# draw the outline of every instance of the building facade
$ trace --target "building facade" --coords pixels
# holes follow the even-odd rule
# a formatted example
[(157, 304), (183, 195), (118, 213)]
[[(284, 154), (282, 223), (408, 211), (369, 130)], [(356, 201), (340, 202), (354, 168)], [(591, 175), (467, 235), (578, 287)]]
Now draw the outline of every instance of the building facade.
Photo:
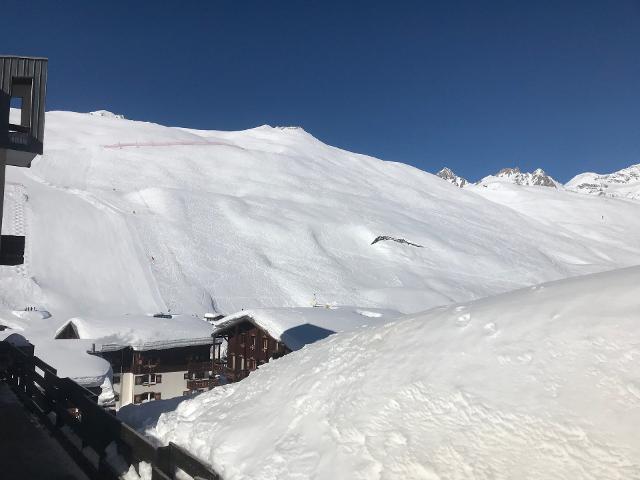
[(137, 350), (132, 347), (113, 349), (106, 346), (97, 354), (104, 358), (111, 364), (113, 372), (113, 387), (116, 394), (116, 409), (129, 404), (137, 404), (189, 395), (208, 390), (217, 384), (213, 370), (212, 348), (211, 341), (207, 343), (176, 347)]
[(220, 376), (219, 382), (236, 382), (248, 376), (250, 372), (272, 359), (280, 357), (292, 351), (284, 343), (272, 337), (267, 330), (260, 327), (253, 323), (249, 316), (234, 322), (230, 325), (217, 328), (214, 332), (214, 372)]

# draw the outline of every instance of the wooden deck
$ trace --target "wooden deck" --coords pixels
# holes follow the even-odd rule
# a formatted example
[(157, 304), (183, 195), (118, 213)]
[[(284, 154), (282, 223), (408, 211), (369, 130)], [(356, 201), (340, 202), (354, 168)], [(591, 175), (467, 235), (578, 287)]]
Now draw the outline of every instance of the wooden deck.
[(0, 477), (8, 479), (59, 480), (88, 480), (88, 478), (52, 435), (40, 422), (37, 417), (28, 411), (5, 383), (0, 380)]

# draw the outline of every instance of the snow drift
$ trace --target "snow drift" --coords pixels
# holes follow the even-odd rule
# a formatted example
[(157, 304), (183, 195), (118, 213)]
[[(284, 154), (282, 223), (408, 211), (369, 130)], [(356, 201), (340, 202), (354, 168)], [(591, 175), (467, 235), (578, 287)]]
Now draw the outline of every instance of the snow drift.
[(214, 465), (227, 480), (250, 479), (350, 478), (357, 479), (517, 478), (538, 479), (618, 479), (640, 478), (640, 442), (636, 433), (640, 418), (640, 374), (636, 366), (640, 355), (640, 330), (638, 326), (640, 266), (532, 287), (475, 302), (439, 308), (378, 327), (338, 334), (263, 366), (244, 381), (216, 389), (180, 404), (174, 412), (163, 414), (152, 432), (161, 442), (175, 441)]

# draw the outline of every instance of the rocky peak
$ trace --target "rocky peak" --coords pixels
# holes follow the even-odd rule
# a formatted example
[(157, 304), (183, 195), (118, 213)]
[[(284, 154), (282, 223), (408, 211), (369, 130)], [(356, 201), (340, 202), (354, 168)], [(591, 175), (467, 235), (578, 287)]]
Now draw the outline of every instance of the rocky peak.
[(550, 176), (546, 174), (540, 167), (533, 172), (522, 172), (517, 166), (512, 168), (505, 168), (499, 171), (494, 177), (505, 179), (517, 185), (534, 186), (543, 186), (557, 188), (559, 184)]
[(445, 167), (439, 171), (436, 175), (441, 178), (461, 188), (465, 187), (469, 182), (465, 179), (456, 175), (451, 169)]
[(589, 194), (636, 199), (640, 199), (640, 164), (636, 164), (618, 171), (607, 174), (600, 174), (589, 172), (578, 175), (569, 181), (565, 187), (569, 190)]

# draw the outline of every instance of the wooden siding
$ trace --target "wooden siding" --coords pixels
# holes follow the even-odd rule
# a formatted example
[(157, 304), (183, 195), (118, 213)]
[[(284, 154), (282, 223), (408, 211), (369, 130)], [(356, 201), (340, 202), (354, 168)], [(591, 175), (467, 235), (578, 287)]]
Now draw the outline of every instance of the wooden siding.
[(227, 339), (227, 354), (226, 359), (221, 358), (219, 347), (215, 349), (216, 354), (214, 359), (216, 372), (225, 376), (227, 381), (233, 382), (238, 381), (248, 376), (250, 372), (262, 365), (291, 351), (281, 342), (275, 339), (265, 330), (255, 325), (248, 319), (221, 331), (216, 332), (215, 337)]

